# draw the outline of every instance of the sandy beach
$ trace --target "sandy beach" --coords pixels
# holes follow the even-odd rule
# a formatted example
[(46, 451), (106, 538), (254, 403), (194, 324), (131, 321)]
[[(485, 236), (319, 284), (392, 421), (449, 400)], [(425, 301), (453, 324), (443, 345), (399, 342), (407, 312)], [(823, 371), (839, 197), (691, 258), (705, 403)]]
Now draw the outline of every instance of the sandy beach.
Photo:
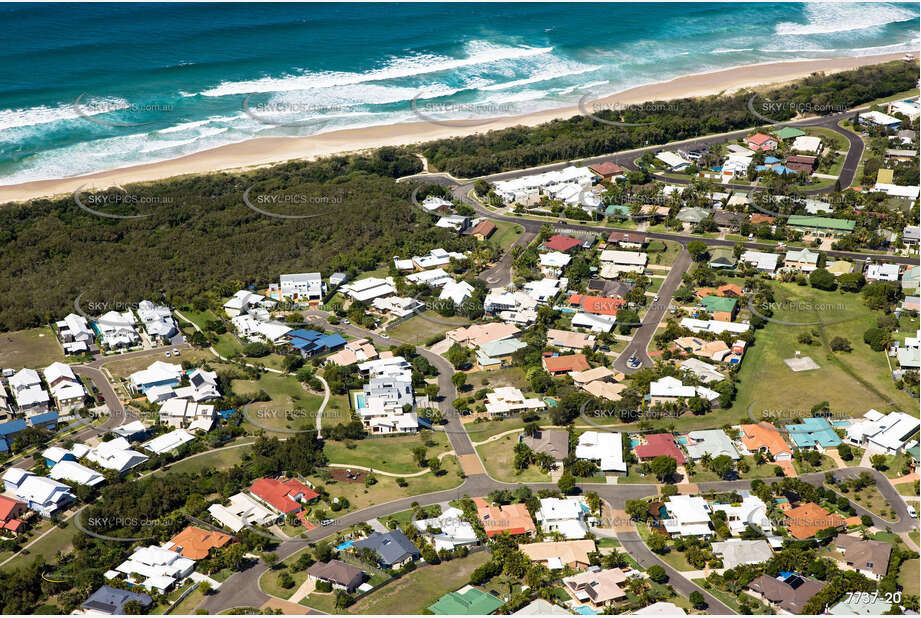
[[(297, 159), (311, 158), (384, 146), (409, 145), (442, 138), (460, 136), (520, 125), (531, 126), (559, 118), (567, 118), (581, 113), (577, 100), (570, 106), (524, 115), (472, 121), (469, 126), (450, 126), (424, 121), (336, 131), (307, 137), (285, 138), (257, 138), (162, 162), (133, 166), (75, 177), (0, 186), (0, 203), (26, 201), (31, 199), (72, 193), (82, 186), (96, 189), (136, 182), (143, 182), (181, 175), (205, 173), (224, 170), (239, 170)], [(688, 75), (668, 81), (632, 88), (598, 100), (583, 102), (582, 108), (589, 111), (605, 106), (609, 107), (733, 92), (740, 89), (783, 83), (820, 71), (831, 73), (904, 58), (903, 52), (885, 55), (758, 64), (707, 73)]]

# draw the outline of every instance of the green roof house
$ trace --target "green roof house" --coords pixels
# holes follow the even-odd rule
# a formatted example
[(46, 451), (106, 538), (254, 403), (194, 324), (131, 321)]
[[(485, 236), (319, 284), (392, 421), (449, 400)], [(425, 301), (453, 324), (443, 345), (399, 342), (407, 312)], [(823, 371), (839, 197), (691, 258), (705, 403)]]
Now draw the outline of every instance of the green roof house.
[(816, 237), (832, 236), (837, 237), (843, 236), (853, 231), (855, 226), (855, 221), (850, 220), (813, 216), (793, 215), (789, 217), (787, 225), (792, 228), (807, 234), (811, 234)]
[(701, 299), (700, 304), (707, 312), (713, 315), (713, 319), (719, 321), (732, 321), (735, 315), (737, 307), (737, 303), (736, 299), (728, 297), (710, 296), (706, 296)]
[(450, 592), (441, 597), (438, 601), (427, 608), (435, 615), (486, 615), (491, 614), (504, 604), (502, 600), (496, 597), (471, 586), (467, 586), (455, 592)]
[(773, 133), (776, 137), (782, 140), (794, 139), (797, 137), (804, 136), (805, 132), (799, 129), (792, 127), (784, 127), (779, 130)]
[(608, 216), (630, 216), (630, 207), (625, 205), (609, 205), (605, 210), (605, 214)]
[(685, 223), (697, 224), (709, 216), (711, 212), (698, 207), (685, 207), (680, 209), (676, 216), (677, 219)]
[(737, 261), (731, 248), (719, 247), (710, 250), (710, 258), (709, 267), (715, 269), (731, 269), (735, 268)]

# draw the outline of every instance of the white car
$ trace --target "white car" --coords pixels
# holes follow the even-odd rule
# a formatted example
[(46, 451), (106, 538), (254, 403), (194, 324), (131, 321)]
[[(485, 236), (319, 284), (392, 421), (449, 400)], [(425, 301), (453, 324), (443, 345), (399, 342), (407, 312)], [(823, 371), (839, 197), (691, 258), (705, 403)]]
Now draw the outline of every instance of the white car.
[(171, 353), (168, 351), (165, 352), (165, 357), (169, 358), (171, 357)]
[(179, 350), (177, 348), (173, 348), (172, 352), (173, 356), (174, 356), (178, 357), (180, 354)]
[(915, 519), (919, 518), (916, 511), (912, 505), (906, 505), (906, 509), (910, 517)]

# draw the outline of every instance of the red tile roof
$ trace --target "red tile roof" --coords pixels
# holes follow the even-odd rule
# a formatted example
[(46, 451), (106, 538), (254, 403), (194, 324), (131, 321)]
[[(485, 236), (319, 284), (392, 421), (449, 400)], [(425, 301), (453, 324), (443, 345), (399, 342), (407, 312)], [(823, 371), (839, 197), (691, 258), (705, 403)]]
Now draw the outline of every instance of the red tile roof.
[(249, 491), (283, 513), (296, 513), (302, 509), (296, 498), (300, 496), (304, 500), (309, 502), (319, 497), (318, 493), (295, 479), (289, 479), (283, 482), (276, 479), (262, 478), (255, 481)]
[(564, 235), (554, 235), (549, 238), (543, 243), (543, 247), (554, 251), (567, 252), (581, 245), (581, 241)]
[(210, 530), (206, 530), (195, 526), (189, 526), (170, 540), (172, 550), (187, 558), (198, 560), (206, 558), (211, 548), (220, 548), (230, 543), (234, 539), (230, 535)]
[(756, 133), (748, 138), (747, 141), (760, 146), (766, 142), (771, 140), (776, 141), (776, 139), (770, 136), (760, 133)]
[(610, 176), (626, 172), (626, 170), (613, 162), (607, 161), (588, 166), (590, 170), (601, 176)]
[(615, 316), (620, 308), (626, 304), (626, 300), (595, 296), (576, 294), (570, 297), (569, 302), (570, 306), (577, 306), (587, 313), (602, 315)]
[(615, 231), (610, 234), (608, 238), (608, 242), (613, 242), (643, 243), (647, 240), (645, 234), (637, 232), (631, 232)]
[(584, 354), (573, 354), (562, 356), (549, 356), (542, 359), (544, 367), (548, 372), (554, 373), (574, 371), (587, 371), (590, 366)]
[(477, 226), (475, 226), (471, 232), (472, 235), (475, 235), (479, 234), (487, 238), (496, 229), (496, 225), (493, 222), (486, 220), (480, 222)]
[(773, 223), (775, 217), (759, 213), (755, 213), (751, 215), (751, 224), (769, 223)]
[(685, 457), (675, 442), (674, 437), (670, 434), (650, 434), (644, 436), (646, 443), (636, 446), (634, 450), (638, 458), (642, 459), (646, 459), (664, 455), (674, 458), (680, 464), (685, 463)]
[(0, 521), (4, 522), (16, 516), (15, 510), (21, 511), (28, 507), (25, 503), (8, 497), (0, 495)]

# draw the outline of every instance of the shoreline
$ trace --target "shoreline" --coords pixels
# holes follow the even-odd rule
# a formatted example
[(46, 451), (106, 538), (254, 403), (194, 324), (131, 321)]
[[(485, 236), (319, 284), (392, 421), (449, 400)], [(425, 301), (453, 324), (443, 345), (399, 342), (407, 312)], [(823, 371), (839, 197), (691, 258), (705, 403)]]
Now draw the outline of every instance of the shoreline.
[[(97, 189), (140, 182), (148, 182), (172, 177), (228, 171), (241, 171), (301, 159), (309, 160), (331, 155), (351, 153), (387, 146), (406, 146), (449, 137), (458, 137), (517, 126), (532, 126), (582, 113), (577, 104), (523, 115), (473, 120), (464, 127), (461, 121), (450, 122), (452, 126), (422, 120), (413, 122), (338, 130), (305, 137), (271, 137), (255, 138), (159, 162), (135, 165), (79, 176), (0, 186), (0, 203), (20, 202), (69, 194), (82, 187)], [(586, 100), (584, 108), (635, 104), (729, 93), (742, 89), (782, 84), (805, 77), (814, 72), (832, 73), (903, 59), (905, 52), (870, 56), (771, 62), (736, 67), (713, 72), (689, 74), (666, 81), (637, 86), (598, 99)]]

